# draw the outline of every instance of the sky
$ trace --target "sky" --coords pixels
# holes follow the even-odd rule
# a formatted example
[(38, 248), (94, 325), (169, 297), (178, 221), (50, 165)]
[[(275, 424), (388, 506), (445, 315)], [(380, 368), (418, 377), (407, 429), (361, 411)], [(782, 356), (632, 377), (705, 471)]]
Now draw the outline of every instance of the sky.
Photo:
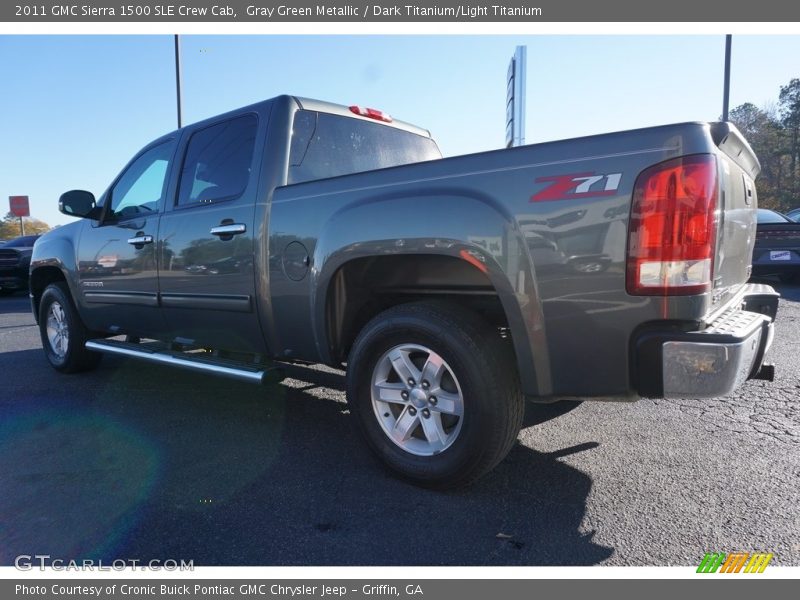
[[(531, 143), (682, 121), (719, 119), (722, 107), (724, 35), (659, 36), (479, 35), (415, 36), (407, 35), (217, 36), (181, 35), (183, 116), (187, 124), (237, 107), (285, 93), (347, 104), (370, 106), (431, 130), (445, 157), (500, 148), (505, 142), (506, 72), (516, 45), (527, 45), (526, 143)], [(149, 141), (177, 127), (173, 36), (0, 35), (0, 214), (6, 214), (8, 195), (30, 195), (32, 216), (56, 226), (72, 220), (56, 211), (58, 195), (70, 189), (86, 189), (99, 196), (130, 158)], [(800, 74), (800, 36), (733, 36), (731, 108), (748, 101), (760, 106), (776, 102), (781, 87)]]

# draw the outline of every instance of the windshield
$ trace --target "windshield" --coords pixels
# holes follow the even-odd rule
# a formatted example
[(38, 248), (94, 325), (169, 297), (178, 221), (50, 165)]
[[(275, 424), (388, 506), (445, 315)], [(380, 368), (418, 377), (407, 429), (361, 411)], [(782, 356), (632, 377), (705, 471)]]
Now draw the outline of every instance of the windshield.
[(781, 214), (771, 210), (765, 209), (758, 209), (757, 222), (760, 224), (765, 224), (782, 223), (791, 222), (791, 220)]

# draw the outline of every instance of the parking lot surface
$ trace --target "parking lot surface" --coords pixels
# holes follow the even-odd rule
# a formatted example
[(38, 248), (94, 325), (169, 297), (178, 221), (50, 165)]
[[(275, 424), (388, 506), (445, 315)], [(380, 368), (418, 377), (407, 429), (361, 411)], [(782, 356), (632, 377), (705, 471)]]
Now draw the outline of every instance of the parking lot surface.
[(769, 359), (777, 365), (776, 382), (750, 381), (730, 397), (707, 400), (644, 400), (630, 404), (588, 402), (530, 406), (517, 446), (495, 471), (468, 489), (445, 493), (423, 490), (394, 479), (373, 459), (352, 429), (344, 397), (342, 373), (325, 368), (292, 367), (285, 382), (264, 388), (107, 356), (96, 372), (61, 376), (47, 365), (25, 295), (0, 298), (0, 564), (12, 564), (18, 554), (45, 554), (64, 559), (182, 559), (208, 565), (697, 565), (705, 552), (761, 551), (774, 553), (773, 564), (800, 565), (800, 378), (800, 287), (778, 286), (782, 294), (776, 338)]

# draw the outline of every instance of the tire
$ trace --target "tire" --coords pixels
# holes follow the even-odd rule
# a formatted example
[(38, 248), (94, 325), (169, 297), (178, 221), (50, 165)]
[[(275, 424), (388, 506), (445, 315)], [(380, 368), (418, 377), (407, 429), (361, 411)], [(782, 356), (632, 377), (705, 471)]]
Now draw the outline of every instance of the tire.
[(515, 443), (523, 421), (524, 405), (510, 341), (501, 339), (496, 329), (475, 314), (456, 305), (434, 302), (416, 302), (393, 307), (373, 318), (360, 332), (350, 352), (347, 373), (347, 400), (358, 428), (371, 449), (390, 470), (417, 485), (438, 489), (446, 489), (468, 485), (495, 467), (508, 453)]
[(81, 320), (73, 303), (66, 282), (56, 282), (48, 286), (43, 293), (39, 309), (39, 325), (41, 340), (46, 357), (53, 368), (63, 373), (75, 373), (93, 369), (99, 364), (102, 354), (86, 350), (85, 342), (92, 337)]

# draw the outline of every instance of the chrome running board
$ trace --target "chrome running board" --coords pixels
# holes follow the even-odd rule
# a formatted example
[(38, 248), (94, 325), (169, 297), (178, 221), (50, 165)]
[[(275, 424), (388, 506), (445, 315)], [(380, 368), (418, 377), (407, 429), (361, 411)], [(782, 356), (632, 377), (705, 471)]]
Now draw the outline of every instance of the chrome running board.
[(208, 352), (198, 351), (188, 352), (170, 349), (167, 345), (156, 342), (150, 343), (133, 343), (114, 340), (101, 339), (87, 341), (85, 345), (86, 349), (98, 352), (119, 355), (170, 366), (217, 375), (223, 377), (259, 384), (276, 382), (283, 378), (283, 371), (279, 367), (260, 364), (251, 364), (218, 357)]

